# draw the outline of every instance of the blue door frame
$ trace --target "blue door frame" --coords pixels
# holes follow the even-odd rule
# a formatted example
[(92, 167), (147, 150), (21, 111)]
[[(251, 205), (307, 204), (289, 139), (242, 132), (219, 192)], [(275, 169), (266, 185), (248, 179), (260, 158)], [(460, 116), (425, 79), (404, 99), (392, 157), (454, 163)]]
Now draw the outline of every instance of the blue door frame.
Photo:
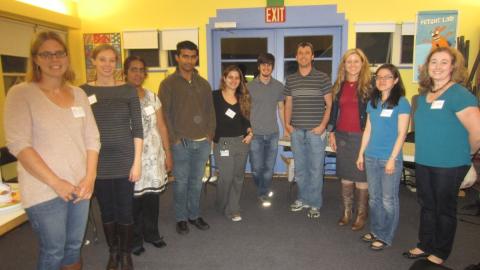
[[(206, 27), (208, 64), (208, 79), (214, 89), (218, 88), (221, 75), (221, 38), (256, 37), (266, 37), (268, 40), (268, 51), (276, 56), (276, 64), (273, 76), (280, 81), (284, 82), (284, 38), (290, 36), (307, 36), (330, 35), (333, 37), (332, 51), (332, 56), (327, 58), (332, 61), (332, 81), (335, 80), (337, 69), (342, 53), (347, 50), (347, 43), (348, 23), (343, 13), (338, 13), (336, 5), (319, 5), (315, 6), (301, 6), (287, 7), (287, 22), (279, 24), (269, 24), (265, 23), (264, 14), (264, 8), (253, 8), (217, 10), (217, 16), (210, 19)], [(280, 149), (275, 168), (275, 172), (286, 172), (286, 168), (280, 158), (280, 154), (284, 154), (283, 149)], [(216, 29), (214, 24), (219, 22), (235, 22), (236, 27), (232, 29)]]

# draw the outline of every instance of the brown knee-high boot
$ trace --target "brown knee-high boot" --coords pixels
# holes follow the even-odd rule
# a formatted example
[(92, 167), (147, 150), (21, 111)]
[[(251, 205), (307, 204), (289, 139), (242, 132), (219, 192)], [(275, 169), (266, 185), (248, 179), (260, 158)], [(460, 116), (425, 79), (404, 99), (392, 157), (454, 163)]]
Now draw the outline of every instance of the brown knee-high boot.
[(133, 224), (123, 225), (118, 223), (117, 227), (119, 236), (120, 244), (120, 269), (123, 270), (132, 270), (134, 269), (132, 260), (131, 255), (132, 246), (133, 242)]
[(355, 222), (352, 225), (352, 230), (357, 231), (357, 230), (361, 230), (364, 226), (366, 222), (368, 215), (368, 189), (358, 189), (357, 187), (355, 194), (356, 199), (357, 215)]
[(341, 226), (347, 225), (350, 221), (352, 214), (353, 197), (354, 187), (354, 183), (349, 183), (347, 184), (342, 182), (342, 189), (343, 209), (344, 207), (343, 216), (338, 220), (338, 225)]
[(119, 254), (119, 248), (117, 228), (117, 224), (114, 222), (110, 222), (108, 223), (104, 223), (103, 226), (106, 239), (107, 243), (109, 247), (109, 254), (110, 252), (109, 258), (106, 269), (109, 270), (117, 270), (119, 264), (118, 260)]

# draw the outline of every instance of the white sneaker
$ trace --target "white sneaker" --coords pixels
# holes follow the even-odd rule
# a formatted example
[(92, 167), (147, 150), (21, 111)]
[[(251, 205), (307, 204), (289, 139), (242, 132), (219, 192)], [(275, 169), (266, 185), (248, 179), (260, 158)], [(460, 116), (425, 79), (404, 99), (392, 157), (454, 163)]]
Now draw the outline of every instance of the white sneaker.
[(271, 202), (268, 196), (267, 195), (263, 195), (258, 199), (260, 199), (262, 206), (262, 207), (267, 208), (271, 206)]
[(297, 200), (292, 204), (290, 206), (290, 211), (294, 212), (299, 211), (300, 211), (305, 208), (309, 208), (309, 206), (298, 200)]
[(274, 193), (273, 191), (268, 191), (270, 192), (266, 195), (270, 198), (273, 197)]
[(307, 217), (312, 218), (318, 218), (320, 217), (320, 213), (319, 208), (311, 207), (308, 211), (307, 213)]
[(234, 222), (238, 222), (242, 220), (242, 217), (239, 215), (235, 215), (230, 219)]

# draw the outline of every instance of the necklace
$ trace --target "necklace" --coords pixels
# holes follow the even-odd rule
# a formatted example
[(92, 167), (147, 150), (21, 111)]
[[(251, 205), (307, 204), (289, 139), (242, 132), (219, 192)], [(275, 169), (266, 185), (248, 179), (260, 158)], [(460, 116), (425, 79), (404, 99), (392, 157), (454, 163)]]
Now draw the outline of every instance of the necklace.
[(444, 89), (451, 81), (452, 80), (450, 80), (445, 83), (445, 84), (438, 88), (434, 90), (432, 89), (429, 90), (430, 93), (436, 93)]

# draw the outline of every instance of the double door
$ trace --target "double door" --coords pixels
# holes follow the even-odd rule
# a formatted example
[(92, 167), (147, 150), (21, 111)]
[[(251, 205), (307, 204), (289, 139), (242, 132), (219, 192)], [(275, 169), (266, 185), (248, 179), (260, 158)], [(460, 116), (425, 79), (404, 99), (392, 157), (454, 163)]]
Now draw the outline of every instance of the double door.
[[(284, 84), (286, 76), (297, 71), (298, 67), (295, 57), (298, 42), (310, 42), (314, 48), (314, 60), (313, 64), (317, 69), (326, 73), (334, 80), (336, 76), (336, 72), (341, 55), (341, 29), (338, 27), (324, 27), (320, 28), (263, 29), (257, 30), (215, 30), (213, 34), (213, 70), (208, 72), (213, 72), (213, 77), (212, 87), (218, 90), (223, 69), (227, 66), (233, 64), (238, 65), (242, 70), (247, 81), (251, 80), (258, 74), (257, 61), (258, 54), (268, 52), (273, 54), (276, 58), (275, 65), (272, 76)], [(287, 169), (278, 156), (276, 164), (275, 172), (286, 172)], [(279, 154), (291, 155), (280, 150)], [(249, 171), (249, 165), (246, 170)]]

